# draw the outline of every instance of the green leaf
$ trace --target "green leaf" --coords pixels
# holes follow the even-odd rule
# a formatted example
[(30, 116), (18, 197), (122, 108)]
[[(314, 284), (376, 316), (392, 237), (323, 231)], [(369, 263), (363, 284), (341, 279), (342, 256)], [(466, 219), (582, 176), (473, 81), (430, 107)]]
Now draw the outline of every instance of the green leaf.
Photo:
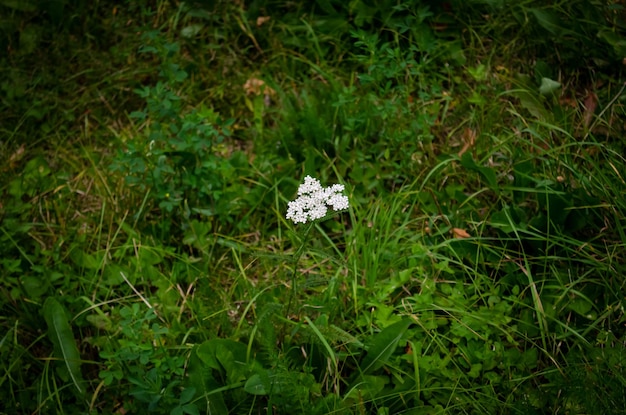
[(101, 259), (96, 258), (94, 255), (86, 253), (85, 251), (78, 249), (73, 249), (70, 254), (70, 259), (77, 265), (86, 269), (91, 270), (95, 270), (100, 267)]
[(481, 64), (474, 68), (471, 68), (471, 67), (467, 69), (471, 76), (477, 81), (481, 82), (486, 80), (487, 79), (488, 73), (486, 65), (482, 64)]
[(193, 398), (196, 392), (196, 388), (192, 386), (187, 388), (183, 390), (180, 397), (180, 401), (181, 405), (189, 403)]
[(546, 9), (531, 8), (530, 11), (534, 16), (537, 20), (538, 24), (549, 32), (554, 35), (558, 35), (563, 34), (564, 31), (562, 23), (560, 19), (557, 14), (550, 10)]
[(552, 111), (549, 111), (544, 104), (545, 99), (541, 95), (536, 93), (536, 81), (527, 75), (516, 75), (516, 83), (519, 87), (510, 91), (510, 94), (519, 100), (519, 104), (537, 118), (541, 120), (551, 120), (553, 116)]
[(524, 211), (515, 206), (504, 206), (500, 211), (494, 212), (491, 216), (489, 221), (491, 226), (499, 229), (508, 234), (516, 231), (525, 229), (526, 225), (524, 221)]
[(181, 35), (186, 38), (192, 38), (199, 34), (204, 27), (202, 24), (191, 24), (191, 25), (184, 27), (181, 31)]
[(379, 396), (388, 382), (388, 376), (380, 376), (366, 375), (359, 378), (358, 383), (346, 394), (346, 398), (356, 400), (372, 400)]
[(597, 36), (613, 47), (615, 53), (618, 57), (622, 57), (626, 56), (626, 38), (615, 32), (606, 28), (601, 30), (600, 30)]
[(575, 312), (579, 315), (588, 319), (592, 319), (596, 317), (596, 313), (592, 309), (593, 305), (591, 301), (583, 297), (577, 297), (568, 303), (567, 308)]
[(211, 339), (198, 346), (196, 350), (196, 354), (204, 364), (212, 369), (225, 373), (229, 378), (230, 381), (236, 381), (232, 376), (238, 376), (242, 370), (247, 364), (247, 350), (245, 344), (226, 339)]
[(305, 319), (308, 325), (313, 331), (319, 339), (322, 344), (328, 353), (328, 357), (331, 359), (334, 368), (338, 368), (337, 359), (334, 352), (325, 338), (316, 325), (312, 322), (308, 316), (305, 316)]
[(187, 404), (182, 406), (183, 411), (185, 414), (194, 415), (199, 415), (200, 413), (198, 408), (197, 405), (193, 404)]
[(388, 360), (394, 352), (399, 342), (404, 334), (412, 323), (410, 319), (404, 319), (387, 327), (372, 337), (367, 354), (361, 364), (363, 374), (370, 372), (379, 368), (386, 364)]
[(48, 290), (50, 286), (49, 281), (42, 275), (37, 276), (24, 276), (20, 278), (21, 284), (24, 289), (26, 295), (32, 299), (37, 299), (44, 295)]
[(43, 306), (43, 312), (48, 328), (48, 336), (54, 347), (54, 355), (63, 362), (65, 368), (69, 376), (77, 391), (81, 396), (85, 394), (84, 382), (81, 371), (81, 358), (64, 308), (55, 298), (48, 297)]
[(267, 382), (263, 379), (261, 375), (257, 373), (250, 377), (246, 382), (244, 386), (244, 390), (248, 393), (254, 395), (267, 395), (268, 391), (266, 387)]
[(549, 95), (553, 93), (561, 87), (561, 83), (560, 83), (549, 78), (543, 77), (541, 80), (541, 85), (539, 89), (539, 92), (543, 95)]
[(498, 188), (497, 182), (497, 178), (495, 172), (492, 168), (484, 167), (479, 166), (473, 159), (470, 153), (466, 151), (461, 158), (461, 165), (466, 168), (473, 171), (478, 172), (487, 182), (490, 188), (494, 190)]
[(2, 6), (16, 10), (26, 12), (36, 12), (38, 7), (36, 1), (13, 0), (0, 0), (0, 6)]
[[(202, 405), (203, 412), (220, 414), (223, 413), (228, 413), (223, 394), (219, 391), (224, 385), (215, 378), (213, 369), (204, 363), (204, 362), (198, 355), (198, 346), (196, 346), (191, 354), (188, 369), (188, 379), (190, 387), (195, 388), (198, 396), (203, 397), (203, 399), (197, 402)], [(203, 401), (207, 403), (202, 404)]]
[(19, 39), (20, 51), (27, 54), (33, 53), (40, 43), (42, 30), (39, 26), (30, 24), (32, 25), (28, 25), (21, 30)]
[(336, 15), (338, 13), (332, 5), (330, 0), (319, 0), (315, 2), (324, 12), (332, 16), (332, 15)]

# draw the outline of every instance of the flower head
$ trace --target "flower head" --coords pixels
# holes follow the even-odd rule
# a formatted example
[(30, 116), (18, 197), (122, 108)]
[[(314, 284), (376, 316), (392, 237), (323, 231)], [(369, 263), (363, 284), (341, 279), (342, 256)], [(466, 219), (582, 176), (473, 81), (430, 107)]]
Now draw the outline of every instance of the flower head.
[(347, 209), (349, 208), (349, 201), (347, 196), (343, 195), (344, 186), (340, 184), (335, 184), (326, 188), (322, 187), (320, 181), (310, 176), (306, 176), (303, 183), (298, 187), (298, 198), (289, 203), (286, 218), (293, 220), (294, 223), (304, 223), (325, 217), (329, 206), (336, 211)]

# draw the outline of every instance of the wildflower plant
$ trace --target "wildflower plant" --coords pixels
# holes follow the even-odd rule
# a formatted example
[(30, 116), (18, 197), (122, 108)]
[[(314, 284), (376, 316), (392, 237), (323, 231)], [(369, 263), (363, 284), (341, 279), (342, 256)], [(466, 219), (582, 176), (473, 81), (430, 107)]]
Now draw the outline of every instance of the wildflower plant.
[[(296, 224), (307, 224), (302, 241), (301, 245), (294, 255), (293, 259), (292, 290), (287, 309), (287, 317), (288, 317), (294, 292), (296, 291), (296, 285), (297, 265), (305, 247), (311, 229), (316, 222), (329, 218), (335, 214), (348, 209), (349, 207), (349, 200), (347, 196), (343, 194), (345, 187), (341, 184), (334, 184), (329, 187), (323, 187), (319, 180), (307, 175), (298, 189), (298, 197), (294, 200), (289, 202), (287, 211), (286, 218), (293, 221)], [(328, 214), (329, 207), (333, 212)]]
[(327, 214), (329, 205), (335, 211), (339, 211), (349, 209), (349, 202), (348, 197), (342, 194), (345, 188), (342, 184), (335, 184), (327, 188), (322, 187), (320, 181), (307, 175), (305, 178), (304, 183), (299, 186), (298, 193), (298, 198), (289, 203), (286, 218), (292, 220), (296, 224), (315, 220), (324, 218)]

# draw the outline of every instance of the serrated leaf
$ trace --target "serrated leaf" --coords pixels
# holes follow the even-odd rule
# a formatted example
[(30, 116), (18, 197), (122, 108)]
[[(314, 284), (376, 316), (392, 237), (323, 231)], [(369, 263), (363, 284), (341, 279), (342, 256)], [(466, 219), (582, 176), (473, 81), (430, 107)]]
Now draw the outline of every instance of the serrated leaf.
[(365, 374), (381, 367), (388, 362), (389, 357), (393, 354), (401, 338), (412, 323), (412, 320), (404, 319), (387, 327), (372, 337), (367, 354), (361, 363), (362, 373)]
[(85, 389), (84, 382), (81, 371), (81, 359), (64, 307), (55, 299), (49, 296), (44, 303), (43, 308), (44, 317), (48, 327), (48, 336), (54, 347), (54, 354), (63, 364), (77, 391), (81, 396), (85, 394)]

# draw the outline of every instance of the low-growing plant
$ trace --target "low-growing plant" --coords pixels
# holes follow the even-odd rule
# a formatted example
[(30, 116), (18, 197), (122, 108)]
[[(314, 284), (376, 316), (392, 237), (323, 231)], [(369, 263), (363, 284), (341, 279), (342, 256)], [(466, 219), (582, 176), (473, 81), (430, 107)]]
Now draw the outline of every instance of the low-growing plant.
[(194, 393), (183, 389), (183, 379), (186, 357), (183, 353), (184, 349), (176, 351), (172, 344), (168, 329), (158, 322), (158, 317), (152, 308), (145, 309), (145, 304), (135, 303), (130, 306), (123, 306), (111, 319), (111, 324), (119, 325), (119, 333), (113, 333), (115, 340), (103, 344), (100, 355), (103, 360), (103, 367), (99, 375), (104, 386), (110, 391), (120, 390), (116, 394), (123, 396), (127, 393), (135, 399), (130, 402), (124, 402), (124, 410), (134, 412), (145, 409), (151, 413), (184, 413), (193, 414), (194, 409), (189, 406), (189, 395)]
[(144, 207), (147, 212), (138, 212), (137, 215), (150, 213), (153, 201), (163, 213), (161, 225), (167, 225), (173, 218), (216, 217), (225, 222), (233, 222), (246, 206), (245, 197), (246, 189), (238, 180), (239, 171), (248, 165), (246, 156), (235, 148), (236, 143), (224, 141), (231, 136), (231, 130), (234, 120), (224, 120), (211, 109), (202, 104), (189, 110), (178, 89), (188, 79), (188, 73), (175, 61), (180, 49), (179, 43), (164, 42), (157, 32), (149, 32), (143, 36), (147, 43), (141, 52), (155, 55), (162, 60), (160, 67), (159, 79), (154, 86), (145, 86), (134, 91), (146, 101), (145, 110), (131, 112), (130, 117), (138, 124), (131, 136), (124, 139), (123, 150), (119, 152), (112, 165), (112, 171), (124, 173), (128, 186), (138, 189), (144, 196)]

